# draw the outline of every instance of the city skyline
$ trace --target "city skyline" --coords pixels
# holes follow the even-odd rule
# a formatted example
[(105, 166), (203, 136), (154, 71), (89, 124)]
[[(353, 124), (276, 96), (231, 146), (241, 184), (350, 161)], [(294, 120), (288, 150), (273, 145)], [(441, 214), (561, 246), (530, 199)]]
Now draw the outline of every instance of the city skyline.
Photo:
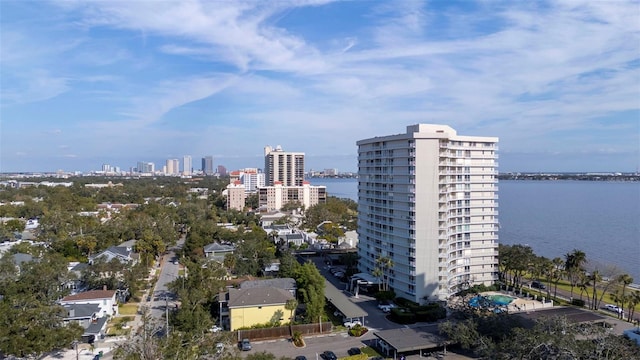
[(357, 140), (421, 123), (450, 125), (461, 133), (500, 137), (500, 172), (636, 172), (640, 166), (640, 78), (638, 5), (636, 1), (555, 3), (459, 2), (406, 2), (393, 4), (368, 1), (201, 2), (158, 2), (0, 2), (0, 69), (0, 172), (57, 171), (92, 171), (106, 163), (126, 169), (143, 160), (162, 167), (166, 160), (192, 154), (197, 162), (207, 154), (228, 168), (261, 167), (264, 144), (279, 144), (287, 150), (306, 153), (306, 169), (338, 168), (342, 171), (357, 171)]

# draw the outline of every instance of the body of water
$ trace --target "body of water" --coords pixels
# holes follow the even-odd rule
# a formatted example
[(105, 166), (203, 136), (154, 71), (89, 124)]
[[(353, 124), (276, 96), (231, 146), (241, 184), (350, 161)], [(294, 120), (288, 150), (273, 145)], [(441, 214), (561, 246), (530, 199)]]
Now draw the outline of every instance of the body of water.
[[(500, 226), (499, 239), (500, 243), (509, 245), (524, 244), (531, 246), (535, 253), (550, 258), (561, 257), (575, 248), (585, 252), (588, 259), (601, 268), (612, 265), (616, 266), (633, 277), (636, 284), (640, 283), (640, 184), (633, 182), (550, 181), (499, 181), (499, 216)], [(312, 185), (325, 185), (329, 195), (357, 200), (357, 179), (311, 179)]]

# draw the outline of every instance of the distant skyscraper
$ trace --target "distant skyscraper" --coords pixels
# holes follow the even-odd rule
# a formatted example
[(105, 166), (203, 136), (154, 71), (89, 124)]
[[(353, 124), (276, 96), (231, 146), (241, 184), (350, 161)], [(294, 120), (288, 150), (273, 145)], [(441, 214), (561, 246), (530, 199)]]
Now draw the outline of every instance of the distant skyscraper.
[(272, 186), (278, 181), (284, 186), (302, 186), (304, 181), (304, 160), (305, 154), (298, 152), (284, 152), (279, 145), (274, 149), (270, 146), (264, 147), (265, 155), (265, 182), (266, 186)]
[(179, 174), (179, 159), (169, 159), (167, 160), (166, 161), (166, 174), (169, 175), (175, 175)]
[(151, 162), (138, 162), (137, 164), (137, 168), (136, 168), (138, 173), (149, 174), (151, 174), (155, 172), (155, 164)]
[(112, 169), (111, 165), (107, 164), (103, 164), (102, 167), (102, 171), (106, 173), (111, 172), (112, 170)]
[(209, 156), (202, 157), (202, 164), (201, 168), (202, 172), (206, 175), (211, 175), (214, 173), (213, 162), (213, 156)]
[(217, 173), (221, 176), (225, 176), (227, 175), (227, 171), (226, 167), (222, 165), (218, 165), (217, 168)]
[[(459, 136), (451, 127), (443, 125), (419, 124), (407, 127), (406, 133), (372, 138), (358, 141), (358, 253), (360, 257), (359, 271), (371, 274), (378, 268), (387, 273), (389, 285), (397, 295), (418, 302), (438, 299), (443, 300), (455, 293), (477, 284), (491, 285), (497, 279), (498, 263), (497, 147), (498, 137)], [(394, 265), (390, 269), (383, 266), (387, 258)]]
[(192, 158), (190, 155), (185, 155), (183, 158), (183, 175), (191, 175), (192, 169), (193, 169)]

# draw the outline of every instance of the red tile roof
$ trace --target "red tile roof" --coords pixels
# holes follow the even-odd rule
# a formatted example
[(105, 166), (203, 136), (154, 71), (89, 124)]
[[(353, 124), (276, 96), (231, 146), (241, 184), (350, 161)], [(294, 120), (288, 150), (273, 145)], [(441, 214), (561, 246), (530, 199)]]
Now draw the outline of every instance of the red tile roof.
[(72, 295), (67, 296), (62, 299), (63, 302), (68, 301), (76, 301), (96, 299), (103, 299), (112, 298), (116, 292), (115, 290), (92, 290)]

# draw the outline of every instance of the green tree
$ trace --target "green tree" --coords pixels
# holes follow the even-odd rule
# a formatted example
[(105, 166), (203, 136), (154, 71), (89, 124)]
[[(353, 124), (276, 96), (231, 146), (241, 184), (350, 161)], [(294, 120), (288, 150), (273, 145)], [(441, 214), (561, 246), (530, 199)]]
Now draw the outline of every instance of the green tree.
[(573, 290), (577, 283), (580, 277), (580, 274), (584, 272), (584, 266), (586, 263), (586, 254), (582, 251), (575, 249), (572, 252), (565, 254), (565, 270), (569, 278), (570, 284), (570, 298), (573, 299)]
[(325, 303), (324, 288), (325, 290), (325, 279), (320, 273), (316, 266), (311, 262), (307, 262), (299, 267), (295, 277), (298, 287), (298, 291), (301, 296), (302, 300), (306, 305), (306, 322), (311, 323), (316, 321), (323, 314)]
[[(620, 303), (621, 307), (623, 310), (620, 315), (621, 319), (623, 316), (624, 310), (625, 300), (627, 300), (626, 295), (626, 290), (628, 285), (632, 284), (634, 279), (628, 274), (625, 273), (618, 276), (617, 280), (622, 286), (621, 302)], [(631, 320), (631, 318), (628, 319)]]

